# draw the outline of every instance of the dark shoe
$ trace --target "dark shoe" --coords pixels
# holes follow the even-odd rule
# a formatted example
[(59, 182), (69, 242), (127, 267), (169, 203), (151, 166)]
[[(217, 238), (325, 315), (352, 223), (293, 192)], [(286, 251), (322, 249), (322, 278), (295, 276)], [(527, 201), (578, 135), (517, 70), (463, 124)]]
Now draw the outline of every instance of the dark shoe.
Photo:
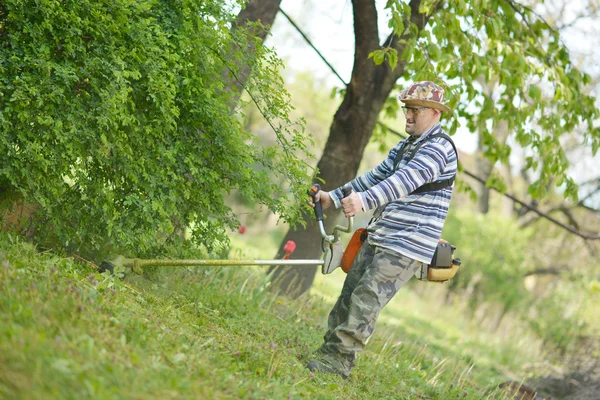
[(322, 373), (335, 374), (340, 376), (345, 379), (347, 379), (348, 375), (339, 370), (320, 361), (314, 360), (308, 363), (306, 367), (308, 369), (312, 372), (317, 373)]

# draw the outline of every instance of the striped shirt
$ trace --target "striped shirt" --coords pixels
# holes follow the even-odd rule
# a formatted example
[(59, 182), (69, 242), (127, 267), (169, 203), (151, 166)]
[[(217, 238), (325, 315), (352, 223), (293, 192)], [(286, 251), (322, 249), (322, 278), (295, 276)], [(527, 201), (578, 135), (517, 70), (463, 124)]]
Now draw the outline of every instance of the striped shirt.
[[(378, 166), (348, 183), (361, 198), (365, 211), (378, 208), (374, 214), (374, 218), (367, 228), (369, 233), (368, 242), (372, 245), (380, 246), (427, 264), (431, 262), (440, 237), (447, 214), (452, 194), (452, 186), (435, 191), (410, 195), (413, 191), (424, 184), (439, 180), (452, 178), (457, 173), (457, 156), (450, 142), (442, 137), (437, 137), (423, 144), (412, 159), (408, 160), (410, 151), (418, 144), (431, 135), (443, 132), (441, 125), (437, 124), (428, 131), (419, 137), (410, 137), (398, 143), (389, 153), (387, 158)], [(337, 209), (341, 206), (342, 191), (340, 187), (329, 193)], [(393, 168), (396, 155), (405, 142), (404, 154), (394, 173)]]

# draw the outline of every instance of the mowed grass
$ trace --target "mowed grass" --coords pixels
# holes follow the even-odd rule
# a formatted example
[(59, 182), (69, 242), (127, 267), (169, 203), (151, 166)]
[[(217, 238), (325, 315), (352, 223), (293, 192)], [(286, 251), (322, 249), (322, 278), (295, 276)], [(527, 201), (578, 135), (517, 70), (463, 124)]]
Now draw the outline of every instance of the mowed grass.
[[(327, 287), (319, 277), (312, 295), (294, 301), (275, 296), (269, 291), (263, 268), (166, 268), (151, 280), (141, 277), (128, 278), (124, 281), (99, 273), (90, 265), (48, 253), (39, 253), (34, 247), (2, 235), (0, 241), (0, 399), (187, 399), (448, 399), (452, 398), (499, 399), (502, 395), (495, 387), (525, 361), (530, 362), (532, 354), (523, 353), (518, 341), (502, 340), (467, 324), (454, 310), (431, 304), (431, 300), (409, 289), (400, 293), (383, 313), (376, 333), (360, 358), (350, 379), (309, 373), (304, 367), (321, 341), (326, 319), (336, 287)], [(334, 275), (331, 282), (340, 282)]]

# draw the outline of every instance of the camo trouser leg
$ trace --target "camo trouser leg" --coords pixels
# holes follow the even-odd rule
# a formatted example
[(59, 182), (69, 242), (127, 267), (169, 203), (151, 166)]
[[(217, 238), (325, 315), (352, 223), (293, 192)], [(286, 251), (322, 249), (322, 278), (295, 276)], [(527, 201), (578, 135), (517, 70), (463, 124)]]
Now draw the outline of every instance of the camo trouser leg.
[(328, 319), (328, 330), (324, 337), (324, 343), (320, 348), (318, 352), (332, 360), (327, 360), (331, 364), (334, 359), (337, 369), (343, 368), (348, 374), (352, 367), (357, 353), (363, 350), (368, 340), (374, 331), (375, 324), (381, 310), (391, 299), (400, 288), (415, 274), (419, 266), (417, 261), (380, 247), (370, 245), (365, 242), (357, 255), (344, 283), (341, 294), (331, 312)]

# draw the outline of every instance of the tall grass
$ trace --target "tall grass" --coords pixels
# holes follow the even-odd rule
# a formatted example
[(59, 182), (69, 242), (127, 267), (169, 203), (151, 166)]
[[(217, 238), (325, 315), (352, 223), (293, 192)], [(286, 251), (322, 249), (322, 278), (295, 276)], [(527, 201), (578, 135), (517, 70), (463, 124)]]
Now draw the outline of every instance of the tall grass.
[(132, 275), (124, 282), (96, 272), (92, 266), (48, 253), (40, 253), (31, 245), (1, 235), (0, 243), (0, 398), (22, 399), (148, 398), (257, 399), (446, 399), (451, 398), (498, 399), (503, 397), (495, 386), (507, 378), (518, 378), (520, 365), (539, 356), (534, 347), (526, 351), (526, 343), (500, 338), (463, 320), (459, 308), (448, 308), (437, 301), (441, 295), (432, 289), (424, 296), (412, 290), (403, 290), (384, 312), (376, 332), (349, 379), (309, 373), (304, 367), (320, 343), (333, 293), (319, 293), (326, 286), (319, 280), (313, 295), (292, 301), (273, 295), (262, 268), (183, 268), (161, 269), (151, 279)]

